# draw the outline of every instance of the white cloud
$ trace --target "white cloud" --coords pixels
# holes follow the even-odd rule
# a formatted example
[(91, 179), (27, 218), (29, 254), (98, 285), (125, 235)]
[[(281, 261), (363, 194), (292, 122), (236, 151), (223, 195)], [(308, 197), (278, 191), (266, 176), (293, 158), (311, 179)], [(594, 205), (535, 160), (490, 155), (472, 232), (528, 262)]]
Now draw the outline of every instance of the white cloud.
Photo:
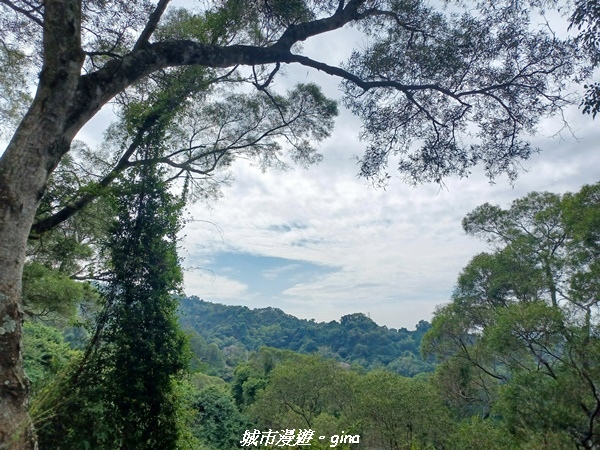
[(250, 297), (248, 291), (248, 286), (234, 279), (230, 278), (204, 270), (198, 269), (196, 270), (185, 270), (184, 275), (185, 292), (188, 296), (195, 295), (201, 298), (210, 299), (214, 301), (233, 302), (237, 303), (242, 299), (247, 299)]
[(269, 280), (273, 280), (282, 275), (290, 272), (301, 267), (300, 264), (289, 264), (275, 268), (265, 270), (261, 273), (263, 277)]
[[(447, 301), (459, 272), (473, 255), (485, 249), (483, 244), (464, 235), (460, 221), (470, 210), (487, 201), (506, 207), (513, 200), (533, 190), (576, 191), (582, 184), (595, 182), (600, 159), (594, 144), (600, 134), (595, 128), (585, 124), (591, 118), (574, 116), (582, 124), (581, 143), (566, 137), (564, 141), (538, 138), (536, 143), (545, 150), (524, 165), (530, 171), (522, 175), (512, 188), (504, 179), (492, 186), (478, 170), (467, 180), (449, 179), (443, 189), (434, 184), (412, 188), (393, 178), (386, 191), (374, 189), (355, 176), (357, 169), (349, 157), (352, 153), (361, 153), (360, 144), (346, 136), (335, 135), (324, 147), (325, 159), (321, 165), (310, 169), (263, 173), (243, 162), (237, 163), (233, 168), (238, 181), (224, 192), (224, 197), (209, 212), (199, 206), (192, 209), (195, 216), (213, 221), (217, 226), (203, 223), (191, 223), (185, 245), (190, 254), (207, 255), (221, 251), (232, 251), (304, 261), (340, 269), (287, 289), (279, 304), (272, 304), (300, 317), (331, 320), (353, 311), (371, 312), (374, 319), (389, 326), (413, 326), (419, 319), (429, 319), (435, 305)], [(275, 276), (276, 270), (264, 275)]]
[[(358, 138), (361, 122), (344, 109), (338, 119), (333, 137), (322, 145), (323, 163), (306, 171), (299, 169), (286, 172), (262, 172), (246, 162), (237, 162), (232, 169), (236, 180), (231, 187), (225, 189), (223, 198), (209, 211), (199, 205), (192, 208), (195, 218), (211, 220), (212, 224), (198, 222), (188, 225), (185, 246), (192, 258), (208, 258), (217, 252), (239, 252), (311, 262), (329, 268), (322, 275), (301, 284), (291, 285), (282, 295), (279, 304), (271, 304), (299, 317), (331, 320), (352, 312), (368, 312), (380, 324), (411, 327), (421, 319), (429, 319), (436, 305), (447, 301), (459, 272), (475, 254), (486, 249), (482, 243), (463, 235), (461, 219), (481, 203), (488, 202), (507, 207), (511, 201), (537, 189), (556, 192), (575, 191), (583, 184), (597, 182), (600, 156), (595, 144), (600, 141), (600, 130), (589, 116), (582, 116), (575, 107), (565, 114), (581, 141), (574, 140), (566, 131), (563, 139), (548, 139), (563, 126), (558, 120), (543, 121), (533, 141), (543, 151), (522, 164), (526, 170), (512, 187), (503, 177), (492, 186), (477, 167), (469, 179), (448, 179), (445, 186), (426, 185), (413, 188), (394, 177), (385, 191), (372, 188), (363, 180), (356, 177), (358, 170), (354, 156), (361, 155), (364, 147)], [(346, 31), (322, 41), (310, 40), (305, 44), (306, 53), (323, 60), (343, 60), (345, 51), (356, 42), (355, 30)], [(322, 85), (326, 95), (337, 95), (338, 80), (304, 69), (287, 66), (288, 79), (275, 79), (275, 86), (283, 90), (295, 82), (315, 81)], [(285, 277), (287, 266), (263, 272), (263, 278)], [(236, 293), (239, 302), (253, 288), (244, 284)], [(247, 301), (262, 306), (265, 300), (256, 297)], [(392, 160), (389, 172), (394, 176), (394, 164)]]

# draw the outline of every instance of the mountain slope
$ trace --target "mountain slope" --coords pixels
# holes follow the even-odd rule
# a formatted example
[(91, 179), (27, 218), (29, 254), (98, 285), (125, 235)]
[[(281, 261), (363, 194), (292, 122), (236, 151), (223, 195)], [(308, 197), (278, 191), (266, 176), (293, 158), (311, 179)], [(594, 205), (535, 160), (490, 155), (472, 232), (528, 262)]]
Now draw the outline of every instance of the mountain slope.
[(378, 325), (363, 313), (357, 313), (344, 316), (338, 321), (318, 323), (313, 320), (299, 319), (276, 308), (249, 309), (243, 306), (230, 306), (207, 302), (194, 297), (187, 297), (180, 300), (181, 323), (183, 327), (197, 333), (201, 338), (192, 339), (191, 346), (200, 359), (210, 366), (234, 367), (250, 351), (255, 351), (262, 346), (266, 346), (306, 353), (320, 353), (350, 364), (358, 364), (368, 369), (384, 367), (406, 376), (412, 376), (418, 373), (432, 371), (434, 366), (431, 361), (424, 361), (419, 352), (421, 338), (430, 326), (428, 322), (420, 321), (414, 332), (403, 328), (397, 330)]

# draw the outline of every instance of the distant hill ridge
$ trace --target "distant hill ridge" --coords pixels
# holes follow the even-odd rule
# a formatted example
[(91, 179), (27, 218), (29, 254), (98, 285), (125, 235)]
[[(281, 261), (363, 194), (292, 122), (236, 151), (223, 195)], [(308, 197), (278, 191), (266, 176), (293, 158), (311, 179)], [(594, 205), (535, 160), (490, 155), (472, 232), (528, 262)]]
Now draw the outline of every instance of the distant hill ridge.
[[(352, 364), (358, 364), (368, 369), (387, 368), (405, 376), (412, 376), (418, 373), (433, 371), (434, 363), (422, 359), (419, 348), (422, 336), (431, 327), (427, 321), (420, 321), (413, 332), (405, 328), (393, 329), (378, 325), (363, 313), (356, 313), (343, 316), (340, 321), (320, 322), (298, 318), (273, 307), (251, 309), (245, 306), (231, 306), (208, 302), (193, 296), (182, 298), (180, 302), (180, 319), (183, 327), (196, 332), (204, 340), (196, 342), (196, 354), (209, 365), (220, 365), (221, 358), (225, 367), (239, 362), (243, 352), (255, 351), (264, 346), (304, 353), (319, 353)], [(215, 353), (217, 347), (221, 355)]]

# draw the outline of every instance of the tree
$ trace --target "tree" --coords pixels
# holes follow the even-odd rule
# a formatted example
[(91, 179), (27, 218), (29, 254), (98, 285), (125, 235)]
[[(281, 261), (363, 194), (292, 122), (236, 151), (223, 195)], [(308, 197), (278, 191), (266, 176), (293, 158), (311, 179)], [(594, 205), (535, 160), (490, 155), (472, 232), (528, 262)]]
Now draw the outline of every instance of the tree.
[(466, 232), (484, 239), (493, 246), (495, 252), (476, 255), (460, 275), (450, 304), (439, 308), (423, 344), (426, 353), (433, 353), (445, 360), (438, 374), (443, 389), (456, 410), (470, 415), (476, 412), (483, 418), (501, 417), (510, 431), (523, 442), (543, 440), (552, 448), (565, 441), (587, 449), (595, 448), (600, 442), (598, 427), (600, 373), (596, 363), (600, 349), (597, 311), (600, 288), (599, 238), (597, 228), (600, 217), (600, 184), (583, 187), (579, 193), (560, 195), (535, 192), (514, 201), (508, 210), (486, 204), (475, 209), (462, 221)]
[(380, 448), (392, 450), (420, 448), (444, 448), (446, 437), (449, 433), (451, 423), (447, 408), (443, 404), (442, 399), (431, 384), (426, 381), (407, 378), (387, 372), (373, 371), (360, 378), (355, 388), (355, 401), (351, 416), (357, 421), (363, 440), (371, 448)]
[[(178, 301), (173, 296), (181, 286), (182, 276), (176, 249), (177, 241), (176, 234), (180, 230), (182, 201), (169, 192), (169, 185), (162, 180), (162, 175), (156, 166), (142, 166), (139, 175), (124, 186), (131, 193), (120, 197), (118, 208), (118, 220), (108, 247), (111, 257), (113, 277), (106, 294), (107, 322), (101, 336), (103, 348), (99, 348), (100, 366), (108, 364), (104, 369), (108, 396), (104, 400), (115, 409), (107, 418), (120, 442), (110, 448), (134, 449), (175, 448), (180, 430), (177, 420), (177, 408), (173, 388), (174, 381), (187, 366), (184, 348), (184, 337), (178, 326), (176, 313)], [(150, 142), (148, 153), (160, 154), (160, 143)]]
[[(104, 309), (97, 321), (97, 332), (90, 342), (84, 358), (63, 385), (65, 400), (59, 402), (47, 430), (40, 437), (46, 448), (75, 448), (85, 443), (97, 449), (175, 449), (181, 432), (175, 388), (175, 382), (187, 366), (184, 337), (178, 326), (176, 313), (178, 301), (174, 296), (183, 281), (176, 249), (176, 234), (180, 230), (182, 201), (169, 192), (169, 184), (161, 179), (163, 175), (157, 166), (145, 165), (132, 173), (130, 178), (119, 182), (118, 188), (128, 194), (118, 196), (116, 202), (117, 219), (112, 228), (105, 250), (110, 256), (110, 277), (103, 287)], [(145, 143), (147, 153), (160, 154), (160, 141), (151, 140)]]
[[(298, 428), (314, 428), (319, 415), (333, 410), (333, 406), (337, 403), (341, 404), (352, 399), (352, 392), (348, 387), (343, 369), (333, 360), (325, 360), (317, 355), (302, 356), (295, 360), (287, 361), (277, 366), (270, 374), (266, 388), (260, 393), (252, 408), (252, 416), (256, 418), (260, 425), (275, 429)], [(336, 408), (338, 413), (341, 408)]]
[[(364, 120), (363, 138), (368, 148), (361, 161), (361, 174), (374, 179), (386, 179), (385, 167), (392, 154), (400, 158), (399, 169), (410, 181), (437, 180), (452, 174), (466, 175), (475, 164), (483, 164), (488, 176), (515, 175), (515, 161), (529, 156), (532, 150), (524, 137), (542, 117), (557, 112), (565, 103), (562, 83), (574, 71), (574, 46), (528, 26), (529, 4), (481, 5), (476, 13), (448, 14), (416, 1), (342, 0), (275, 2), (228, 0), (210, 2), (202, 13), (175, 11), (163, 19), (169, 0), (124, 2), (113, 0), (99, 3), (93, 0), (3, 0), (0, 5), (2, 83), (9, 88), (1, 101), (2, 112), (20, 121), (0, 161), (0, 352), (0, 442), (11, 448), (33, 448), (35, 439), (26, 413), (27, 383), (23, 375), (21, 350), (22, 318), (21, 280), (28, 238), (49, 177), (70, 149), (76, 133), (108, 102), (119, 94), (134, 95), (136, 100), (146, 100), (144, 93), (161, 91), (164, 80), (195, 68), (206, 69), (209, 80), (246, 80), (271, 102), (271, 109), (280, 113), (285, 124), (299, 112), (295, 104), (290, 117), (270, 87), (282, 64), (300, 64), (342, 79), (347, 105)], [(355, 52), (346, 65), (333, 65), (300, 54), (299, 43), (342, 28), (353, 24), (369, 35), (369, 45)], [(184, 161), (166, 156), (159, 160), (130, 159), (127, 147), (98, 184), (102, 189), (116, 177), (121, 165), (163, 163), (184, 172), (209, 174), (205, 169), (191, 166), (201, 148), (205, 164), (227, 160), (220, 148), (197, 147), (193, 142), (186, 148), (174, 149), (170, 156), (187, 157)], [(305, 142), (311, 139), (319, 118), (313, 115), (313, 128), (288, 146), (294, 155), (307, 156)], [(27, 108), (27, 96), (22, 94), (26, 71), (39, 75), (35, 96)], [(141, 132), (165, 114), (149, 115), (134, 128)], [(81, 195), (68, 210), (90, 202), (88, 196)], [(321, 98), (327, 120), (331, 118), (332, 108)], [(16, 60), (30, 61), (28, 68), (11, 62)], [(293, 135), (293, 129), (288, 127), (281, 141)], [(311, 87), (307, 97), (319, 98)], [(45, 228), (39, 224), (33, 231), (40, 232)], [(243, 73), (241, 66), (254, 69)]]
[(226, 450), (239, 448), (240, 437), (248, 426), (247, 422), (243, 417), (237, 408), (234, 400), (228, 390), (219, 386), (213, 385), (205, 388), (196, 394), (193, 402), (196, 410), (195, 427), (193, 431), (196, 436), (211, 449), (220, 450)]

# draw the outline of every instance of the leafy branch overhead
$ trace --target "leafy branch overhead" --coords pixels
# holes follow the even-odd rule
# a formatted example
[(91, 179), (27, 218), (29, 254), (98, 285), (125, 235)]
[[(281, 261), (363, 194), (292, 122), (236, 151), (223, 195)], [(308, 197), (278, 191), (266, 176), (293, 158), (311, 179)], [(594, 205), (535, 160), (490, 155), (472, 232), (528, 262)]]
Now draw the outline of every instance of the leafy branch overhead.
[[(137, 123), (137, 134), (132, 142), (112, 142), (122, 156), (94, 181), (101, 188), (108, 186), (117, 175), (130, 167), (147, 162), (134, 156), (148, 133), (162, 133), (174, 151), (156, 162), (170, 165), (175, 174), (205, 179), (219, 167), (226, 166), (236, 154), (257, 159), (263, 168), (280, 160), (281, 139), (289, 144), (294, 162), (308, 165), (318, 160), (309, 138), (319, 141), (329, 135), (335, 109), (314, 86), (298, 86), (286, 99), (269, 91), (282, 63), (299, 63), (342, 79), (346, 105), (365, 122), (360, 135), (367, 147), (361, 161), (360, 175), (385, 183), (390, 158), (397, 158), (400, 174), (410, 182), (437, 181), (454, 174), (466, 177), (475, 165), (482, 164), (490, 179), (505, 173), (511, 178), (517, 177), (519, 160), (527, 159), (534, 150), (527, 141), (540, 118), (558, 111), (569, 102), (563, 92), (565, 80), (576, 72), (575, 43), (559, 41), (549, 33), (531, 30), (528, 9), (483, 10), (480, 14), (447, 14), (415, 2), (224, 2), (197, 14), (180, 8), (169, 11), (160, 23), (168, 1), (158, 3), (135, 43), (130, 29), (142, 26), (144, 16), (132, 15), (128, 23), (98, 21), (82, 35), (88, 73), (82, 76), (79, 88), (82, 98), (91, 101), (89, 87), (109, 82), (118, 91), (99, 95), (113, 95), (124, 87), (118, 83), (136, 83), (127, 95), (121, 95), (130, 127)], [(355, 23), (369, 38), (368, 44), (353, 53), (348, 63), (336, 66), (312, 59), (296, 52), (298, 42)], [(50, 216), (39, 219), (31, 229), (35, 234), (52, 228), (96, 198), (87, 190)], [(233, 93), (236, 85), (253, 84), (258, 94)], [(214, 184), (197, 184), (200, 197), (214, 191)], [(196, 64), (214, 68), (166, 69), (171, 66)], [(90, 36), (117, 35), (110, 44)], [(242, 72), (238, 65), (253, 65), (253, 76)], [(141, 68), (156, 72), (143, 82)], [(175, 120), (188, 126), (171, 133)], [(232, 66), (224, 72), (217, 68)]]
[[(170, 179), (186, 178), (191, 185), (191, 195), (196, 198), (210, 198), (219, 190), (222, 183), (228, 181), (226, 172), (232, 161), (239, 157), (255, 161), (264, 170), (270, 167), (288, 168), (287, 158), (303, 167), (316, 163), (322, 158), (312, 143), (327, 138), (333, 127), (333, 119), (337, 114), (336, 102), (326, 98), (315, 84), (300, 84), (284, 95), (270, 94), (266, 88), (254, 93), (224, 93), (220, 96), (201, 85), (199, 90), (195, 79), (184, 85), (181, 79), (192, 78), (184, 73), (168, 77), (165, 82), (177, 85), (166, 92), (160, 91), (147, 100), (129, 101), (121, 121), (113, 125), (107, 138), (107, 145), (111, 154), (119, 156), (113, 161), (95, 161), (85, 178), (90, 179), (89, 173), (100, 170), (91, 177), (93, 181), (84, 184), (73, 192), (70, 198), (43, 213), (32, 227), (32, 234), (37, 235), (53, 228), (68, 219), (102, 195), (116, 179), (129, 169), (147, 164), (161, 164), (167, 168)], [(142, 155), (149, 145), (160, 145), (165, 149), (161, 156), (149, 159)], [(156, 136), (160, 137), (160, 144), (156, 143)]]
[[(218, 2), (200, 13), (178, 10), (168, 12), (162, 25), (159, 18), (168, 2), (161, 1), (150, 14), (150, 3), (131, 4), (128, 8), (115, 2), (117, 21), (107, 20), (89, 3), (84, 4), (82, 43), (87, 71), (80, 79), (71, 119), (74, 125), (90, 118), (83, 111), (93, 110), (127, 87), (153, 72), (172, 66), (199, 65), (218, 69), (246, 65), (265, 68), (277, 64), (300, 64), (342, 79), (346, 106), (365, 121), (361, 136), (368, 147), (361, 161), (361, 175), (376, 179), (385, 174), (390, 157), (397, 155), (399, 172), (410, 181), (439, 181), (453, 174), (466, 176), (475, 165), (481, 164), (490, 178), (505, 173), (515, 178), (519, 160), (527, 158), (533, 150), (526, 140), (541, 118), (556, 113), (569, 102), (564, 90), (566, 79), (577, 74), (576, 42), (559, 40), (549, 32), (533, 30), (529, 5), (489, 8), (476, 12), (450, 13), (419, 2), (382, 1), (250, 2), (233, 1)], [(301, 55), (298, 43), (344, 27), (353, 23), (368, 36), (367, 43), (355, 51), (345, 64), (336, 65)], [(12, 10), (22, 7), (14, 1)]]

